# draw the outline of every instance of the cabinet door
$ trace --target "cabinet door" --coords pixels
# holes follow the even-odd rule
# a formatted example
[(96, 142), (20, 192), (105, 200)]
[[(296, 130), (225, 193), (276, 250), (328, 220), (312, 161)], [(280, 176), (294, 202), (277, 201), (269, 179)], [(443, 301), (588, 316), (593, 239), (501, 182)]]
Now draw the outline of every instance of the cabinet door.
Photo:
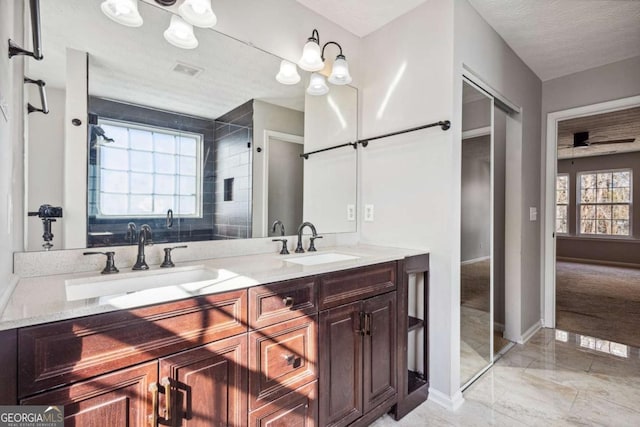
[[(160, 408), (169, 408), (159, 411), (168, 420), (170, 425), (190, 427), (203, 426), (209, 427), (220, 426), (239, 427), (247, 425), (247, 334), (222, 340), (174, 355), (160, 360), (160, 383), (165, 385), (165, 392), (160, 399)], [(169, 402), (167, 402), (166, 388), (169, 388)]]
[(397, 394), (396, 339), (396, 291), (365, 300), (363, 310), (365, 314), (364, 359), (364, 373), (363, 377), (364, 387), (364, 409), (365, 413)]
[(154, 382), (157, 376), (157, 362), (153, 361), (133, 368), (124, 369), (110, 374), (106, 374), (93, 379), (21, 400), (22, 405), (64, 405), (65, 427), (77, 426), (112, 427), (117, 426), (140, 427), (149, 426), (149, 418), (152, 413), (152, 397), (149, 391), (149, 385)]
[(363, 407), (362, 396), (362, 354), (363, 356), (361, 325), (360, 319), (362, 303), (358, 302), (325, 311), (320, 313), (319, 338), (321, 345), (319, 372), (320, 376), (320, 399), (319, 422), (320, 426), (346, 426), (361, 416)]

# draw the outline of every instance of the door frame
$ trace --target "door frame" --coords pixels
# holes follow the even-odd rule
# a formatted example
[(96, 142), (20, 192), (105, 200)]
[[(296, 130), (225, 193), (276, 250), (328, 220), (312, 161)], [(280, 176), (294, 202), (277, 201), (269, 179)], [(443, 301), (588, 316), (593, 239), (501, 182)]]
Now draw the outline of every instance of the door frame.
[(557, 173), (557, 129), (559, 121), (611, 112), (640, 106), (640, 96), (634, 96), (553, 112), (547, 114), (547, 123), (545, 173), (545, 180), (543, 198), (545, 203), (542, 248), (543, 269), (542, 273), (543, 281), (542, 315), (543, 327), (550, 328), (555, 328), (556, 322), (556, 257), (555, 218), (556, 205), (555, 196), (555, 181)]
[(262, 194), (262, 212), (261, 218), (262, 228), (265, 233), (264, 237), (268, 237), (270, 224), (268, 224), (268, 196), (269, 158), (269, 150), (271, 139), (278, 139), (287, 142), (295, 143), (304, 145), (304, 137), (297, 135), (276, 131), (265, 129), (263, 135), (263, 159)]

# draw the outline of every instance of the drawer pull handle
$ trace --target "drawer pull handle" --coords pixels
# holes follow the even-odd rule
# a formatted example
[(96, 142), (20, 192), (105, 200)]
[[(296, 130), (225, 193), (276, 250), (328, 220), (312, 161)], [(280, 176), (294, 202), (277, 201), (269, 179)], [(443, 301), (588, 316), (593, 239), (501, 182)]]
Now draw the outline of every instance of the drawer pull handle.
[(171, 419), (171, 380), (167, 377), (163, 377), (160, 383), (164, 387), (165, 397), (165, 418), (168, 423)]
[(283, 357), (286, 361), (288, 365), (292, 365), (295, 359), (295, 356), (293, 355), (283, 355)]
[(294, 305), (294, 301), (293, 297), (287, 296), (282, 299), (283, 303), (285, 306), (286, 307), (291, 307)]
[(158, 409), (158, 384), (154, 382), (149, 385), (149, 391), (152, 395), (152, 414), (148, 417), (151, 427), (158, 427), (158, 417), (157, 413)]

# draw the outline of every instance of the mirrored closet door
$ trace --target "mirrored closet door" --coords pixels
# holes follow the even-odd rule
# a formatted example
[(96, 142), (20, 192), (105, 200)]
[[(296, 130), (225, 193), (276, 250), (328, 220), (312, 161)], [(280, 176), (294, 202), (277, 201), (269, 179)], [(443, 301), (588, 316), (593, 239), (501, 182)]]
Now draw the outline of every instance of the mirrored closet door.
[(493, 358), (493, 190), (494, 175), (493, 154), (493, 98), (469, 81), (463, 80), (461, 199), (461, 297), (460, 318), (461, 385), (467, 384), (491, 365)]
[(507, 129), (508, 116), (512, 113), (503, 102), (497, 102), (489, 93), (465, 77), (463, 81), (461, 190), (461, 205), (460, 326), (460, 350), (461, 354), (460, 379), (462, 389), (470, 384), (489, 367), (506, 348), (511, 343), (503, 337), (505, 321), (505, 188)]

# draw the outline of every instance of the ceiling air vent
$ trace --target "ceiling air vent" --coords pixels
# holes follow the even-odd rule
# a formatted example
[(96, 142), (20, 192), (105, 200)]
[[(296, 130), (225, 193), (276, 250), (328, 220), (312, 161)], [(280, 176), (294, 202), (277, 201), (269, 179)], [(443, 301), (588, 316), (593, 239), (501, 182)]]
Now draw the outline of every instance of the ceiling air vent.
[(172, 69), (173, 71), (191, 77), (196, 77), (204, 71), (203, 69), (195, 66), (183, 63), (177, 62)]

